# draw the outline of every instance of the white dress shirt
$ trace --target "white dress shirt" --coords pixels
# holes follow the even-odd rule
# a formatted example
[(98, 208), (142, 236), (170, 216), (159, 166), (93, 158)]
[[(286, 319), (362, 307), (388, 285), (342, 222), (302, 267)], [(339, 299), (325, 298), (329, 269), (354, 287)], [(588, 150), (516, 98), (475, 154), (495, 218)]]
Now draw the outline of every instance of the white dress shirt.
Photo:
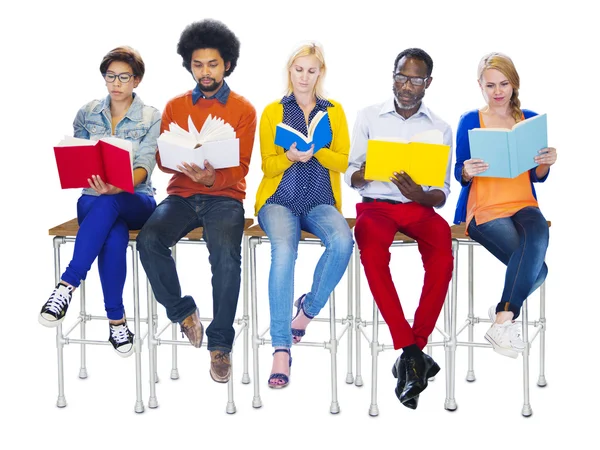
[[(359, 111), (353, 132), (348, 168), (345, 174), (345, 182), (352, 187), (351, 180), (352, 176), (366, 160), (367, 143), (369, 139), (386, 138), (394, 138), (409, 141), (415, 134), (432, 130), (439, 130), (443, 135), (443, 144), (450, 146), (446, 175), (443, 188), (438, 187), (422, 186), (424, 191), (436, 189), (443, 191), (447, 200), (450, 190), (450, 183), (452, 159), (452, 131), (450, 126), (427, 108), (422, 101), (417, 112), (406, 120), (395, 111), (394, 99), (391, 98), (383, 103), (370, 106)], [(411, 201), (402, 195), (398, 188), (391, 182), (372, 181), (360, 188), (354, 188), (364, 197), (388, 199), (406, 203)], [(438, 207), (444, 206), (442, 202)]]

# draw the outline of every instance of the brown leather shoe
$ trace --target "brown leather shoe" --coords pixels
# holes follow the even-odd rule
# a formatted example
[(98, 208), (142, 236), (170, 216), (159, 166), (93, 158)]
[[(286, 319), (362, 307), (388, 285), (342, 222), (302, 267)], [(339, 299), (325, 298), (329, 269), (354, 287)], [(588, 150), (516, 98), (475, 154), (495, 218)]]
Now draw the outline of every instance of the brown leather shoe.
[(193, 346), (199, 348), (201, 347), (204, 335), (204, 328), (200, 320), (199, 313), (196, 308), (196, 311), (186, 318), (183, 321), (180, 325), (181, 327), (181, 332), (186, 335), (190, 342)]
[(211, 361), (210, 374), (212, 378), (215, 382), (224, 383), (228, 382), (230, 378), (231, 368), (230, 353), (218, 350), (210, 351)]

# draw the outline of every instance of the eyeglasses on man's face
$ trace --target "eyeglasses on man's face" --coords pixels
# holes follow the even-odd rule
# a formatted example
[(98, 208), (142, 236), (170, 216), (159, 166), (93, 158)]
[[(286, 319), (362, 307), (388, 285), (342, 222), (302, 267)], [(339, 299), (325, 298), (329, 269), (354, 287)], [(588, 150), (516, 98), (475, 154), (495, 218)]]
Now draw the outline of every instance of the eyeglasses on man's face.
[(399, 83), (400, 85), (404, 85), (408, 80), (414, 86), (421, 86), (425, 84), (426, 80), (430, 78), (431, 77), (412, 77), (404, 75), (400, 73), (395, 73), (393, 76), (395, 82)]
[(111, 83), (112, 83), (118, 78), (120, 82), (124, 83), (128, 83), (134, 76), (133, 74), (129, 73), (122, 73), (118, 74), (112, 73), (104, 73), (103, 76), (106, 82)]

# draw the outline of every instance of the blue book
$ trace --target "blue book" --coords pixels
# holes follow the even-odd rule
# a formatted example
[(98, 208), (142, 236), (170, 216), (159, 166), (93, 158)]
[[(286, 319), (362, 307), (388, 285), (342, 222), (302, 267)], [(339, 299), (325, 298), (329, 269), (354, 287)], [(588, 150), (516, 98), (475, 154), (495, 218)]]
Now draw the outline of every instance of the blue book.
[(548, 147), (547, 136), (547, 114), (541, 114), (515, 124), (512, 129), (490, 128), (476, 128), (468, 131), (471, 158), (481, 159), (489, 164), (489, 169), (477, 176), (491, 177), (513, 178), (538, 165), (533, 161), (539, 150)]
[(274, 143), (288, 150), (294, 142), (298, 151), (306, 151), (310, 150), (312, 144), (314, 144), (314, 154), (326, 145), (330, 143), (332, 139), (332, 133), (327, 112), (319, 111), (313, 118), (308, 127), (308, 136), (304, 136), (304, 134), (296, 130), (292, 127), (283, 123), (279, 123), (276, 127), (275, 139)]

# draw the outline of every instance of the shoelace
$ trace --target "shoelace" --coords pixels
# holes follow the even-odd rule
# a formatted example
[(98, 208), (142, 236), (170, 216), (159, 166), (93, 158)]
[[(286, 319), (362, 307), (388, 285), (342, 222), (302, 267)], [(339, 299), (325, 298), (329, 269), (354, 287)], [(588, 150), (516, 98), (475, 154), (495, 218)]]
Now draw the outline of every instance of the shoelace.
[(129, 331), (126, 325), (124, 324), (120, 324), (122, 325), (112, 325), (110, 326), (112, 338), (119, 344), (127, 342), (129, 337)]
[(59, 313), (69, 302), (69, 298), (57, 289), (51, 295), (48, 301), (46, 302), (45, 309), (55, 314), (59, 314)]

